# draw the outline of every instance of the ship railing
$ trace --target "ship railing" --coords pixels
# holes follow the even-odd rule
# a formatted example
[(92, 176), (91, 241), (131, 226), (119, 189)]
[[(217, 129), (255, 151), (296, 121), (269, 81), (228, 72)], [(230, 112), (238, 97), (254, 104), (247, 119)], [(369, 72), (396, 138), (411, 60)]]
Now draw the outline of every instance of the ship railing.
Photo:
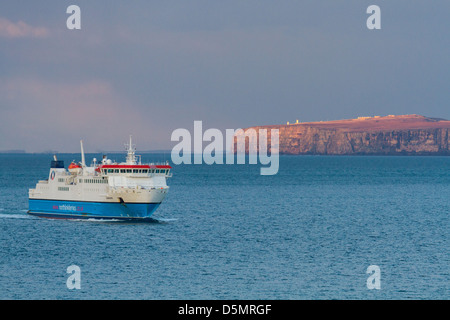
[(109, 190), (110, 191), (114, 193), (115, 192), (122, 192), (126, 190), (153, 190), (167, 188), (167, 186), (141, 186), (137, 185), (135, 186), (120, 186), (110, 187)]
[(169, 165), (169, 162), (167, 161), (163, 161), (165, 162), (153, 162), (147, 164), (149, 165)]

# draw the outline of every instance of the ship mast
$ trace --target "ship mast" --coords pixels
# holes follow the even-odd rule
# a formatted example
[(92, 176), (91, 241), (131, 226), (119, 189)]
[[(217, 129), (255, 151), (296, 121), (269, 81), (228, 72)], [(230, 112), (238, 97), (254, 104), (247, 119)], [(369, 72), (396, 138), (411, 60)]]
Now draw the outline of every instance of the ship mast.
[(80, 140), (81, 151), (81, 155), (82, 161), (81, 159), (82, 168), (84, 169), (86, 166), (85, 160), (85, 156), (83, 146), (83, 142), (84, 141)]
[(132, 144), (132, 137), (130, 134), (130, 140), (128, 146), (126, 161), (126, 164), (129, 165), (135, 165), (137, 164), (136, 160), (135, 151), (136, 150), (135, 145)]

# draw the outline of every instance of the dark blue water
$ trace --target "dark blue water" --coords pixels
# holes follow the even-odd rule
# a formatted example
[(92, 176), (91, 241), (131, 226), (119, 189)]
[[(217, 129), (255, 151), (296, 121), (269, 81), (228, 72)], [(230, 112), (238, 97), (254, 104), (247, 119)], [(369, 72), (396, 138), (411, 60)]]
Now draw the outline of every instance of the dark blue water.
[[(183, 165), (174, 167), (168, 197), (155, 214), (153, 223), (134, 223), (50, 220), (27, 215), (27, 192), (38, 180), (47, 178), (50, 155), (0, 155), (0, 299), (448, 299), (450, 286), (449, 226), (450, 200), (450, 157), (335, 157), (281, 156), (278, 176), (259, 176), (259, 165)], [(67, 267), (74, 264), (81, 268), (81, 290), (69, 290), (66, 285)], [(379, 265), (381, 273), (381, 289), (368, 290), (366, 269), (371, 265)], [(143, 161), (170, 159), (166, 155), (146, 154)], [(79, 155), (62, 155), (67, 164), (74, 159), (79, 160)]]

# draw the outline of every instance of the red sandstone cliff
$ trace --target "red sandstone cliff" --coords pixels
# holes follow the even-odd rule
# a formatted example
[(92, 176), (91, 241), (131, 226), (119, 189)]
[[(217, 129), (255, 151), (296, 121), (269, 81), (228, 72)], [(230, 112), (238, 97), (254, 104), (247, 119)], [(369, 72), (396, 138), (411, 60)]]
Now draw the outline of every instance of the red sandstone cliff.
[[(266, 129), (269, 134), (271, 129), (279, 129), (279, 154), (367, 155), (422, 154), (450, 155), (449, 141), (450, 121), (442, 119), (430, 118), (418, 115), (399, 115), (401, 116), (367, 117), (355, 119), (334, 121), (301, 123), (296, 124), (259, 126), (244, 129), (244, 130), (253, 129), (258, 133), (260, 129)], [(270, 151), (270, 134), (268, 142)], [(248, 153), (248, 144), (246, 149)]]

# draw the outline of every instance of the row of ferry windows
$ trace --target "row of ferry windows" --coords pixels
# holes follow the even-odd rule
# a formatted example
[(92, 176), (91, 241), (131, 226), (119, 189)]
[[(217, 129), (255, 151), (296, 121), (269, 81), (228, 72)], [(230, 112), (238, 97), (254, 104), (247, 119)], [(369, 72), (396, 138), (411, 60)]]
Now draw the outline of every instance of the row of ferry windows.
[(93, 179), (80, 179), (79, 182), (81, 183), (85, 182), (83, 183), (99, 183), (106, 184), (108, 183), (107, 180)]
[[(82, 183), (100, 183), (104, 184), (108, 183), (107, 180), (93, 179), (79, 179), (79, 182)], [(65, 182), (65, 180), (64, 178), (60, 178), (59, 177), (58, 182)], [(63, 191), (68, 191), (66, 190), (60, 190)]]
[(146, 174), (148, 173), (152, 174), (155, 173), (161, 173), (165, 174), (169, 172), (169, 170), (163, 169), (103, 169), (103, 173), (105, 174), (112, 173), (142, 173)]

